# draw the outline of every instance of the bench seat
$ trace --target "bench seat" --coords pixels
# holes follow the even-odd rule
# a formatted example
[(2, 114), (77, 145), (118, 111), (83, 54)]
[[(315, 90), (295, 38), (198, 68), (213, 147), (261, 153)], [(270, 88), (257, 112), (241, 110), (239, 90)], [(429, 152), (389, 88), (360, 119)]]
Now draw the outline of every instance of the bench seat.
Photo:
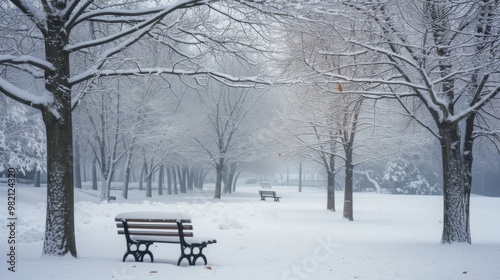
[[(179, 238), (180, 237), (168, 236), (153, 236), (135, 235), (131, 235), (130, 237), (131, 239), (136, 241), (166, 243), (171, 243), (178, 244), (180, 243)], [(212, 244), (217, 242), (216, 239), (203, 237), (186, 237), (183, 239), (187, 242), (185, 243), (194, 244)]]

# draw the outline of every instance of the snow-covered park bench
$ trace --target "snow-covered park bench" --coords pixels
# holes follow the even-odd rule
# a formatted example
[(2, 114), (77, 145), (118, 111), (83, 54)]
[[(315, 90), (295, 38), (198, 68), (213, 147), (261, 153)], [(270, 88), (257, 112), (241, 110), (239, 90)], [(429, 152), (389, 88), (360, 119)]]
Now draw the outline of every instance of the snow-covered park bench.
[(183, 259), (186, 259), (190, 265), (195, 265), (198, 258), (202, 258), (206, 266), (207, 260), (202, 251), (208, 244), (212, 244), (217, 242), (214, 238), (194, 237), (193, 228), (190, 217), (186, 214), (173, 212), (130, 212), (118, 214), (115, 218), (116, 225), (118, 229), (118, 234), (124, 234), (127, 242), (127, 250), (124, 255), (122, 261), (125, 262), (126, 258), (131, 255), (138, 261), (142, 262), (147, 254), (154, 263), (153, 253), (148, 248), (154, 243), (165, 243), (180, 244), (181, 254), (176, 265), (180, 265)]
[(269, 182), (261, 182), (261, 187), (264, 188), (269, 188), (269, 190), (272, 186), (273, 185)]
[(275, 202), (280, 202), (280, 198), (282, 197), (277, 196), (276, 192), (275, 191), (259, 190), (259, 195), (260, 193), (261, 200), (266, 200), (266, 197), (271, 198), (273, 198)]

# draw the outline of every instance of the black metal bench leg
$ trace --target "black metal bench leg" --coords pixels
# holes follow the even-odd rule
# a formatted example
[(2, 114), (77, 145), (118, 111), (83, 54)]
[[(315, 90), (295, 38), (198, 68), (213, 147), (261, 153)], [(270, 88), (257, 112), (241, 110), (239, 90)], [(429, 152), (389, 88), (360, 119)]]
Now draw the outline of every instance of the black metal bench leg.
[[(133, 256), (135, 261), (138, 262), (143, 262), (144, 260), (145, 255), (149, 255), (151, 262), (154, 262), (154, 258), (152, 253), (149, 249), (149, 246), (154, 243), (149, 242), (145, 243), (128, 243), (127, 246), (127, 251), (124, 255), (122, 261), (124, 263), (129, 254)], [(143, 245), (147, 247), (143, 250), (141, 250), (139, 246)], [(135, 245), (135, 250), (131, 248)]]
[[(205, 266), (207, 264), (207, 260), (206, 256), (202, 253), (203, 248), (207, 247), (206, 246), (205, 244), (200, 244), (202, 245), (189, 245), (185, 246), (181, 245), (181, 255), (178, 260), (177, 264), (178, 266), (181, 264), (182, 260), (186, 259), (188, 262), (190, 266), (195, 265), (198, 258), (202, 258), (204, 262)], [(195, 253), (195, 250), (198, 250), (198, 253)]]

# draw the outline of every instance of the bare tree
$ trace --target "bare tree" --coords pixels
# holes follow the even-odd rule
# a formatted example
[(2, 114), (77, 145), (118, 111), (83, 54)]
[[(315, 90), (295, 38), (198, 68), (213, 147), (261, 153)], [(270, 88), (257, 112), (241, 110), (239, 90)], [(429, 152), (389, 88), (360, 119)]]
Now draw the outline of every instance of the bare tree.
[[(209, 128), (203, 131), (204, 134), (203, 139), (197, 137), (196, 140), (206, 153), (216, 170), (216, 181), (214, 198), (220, 199), (222, 192), (223, 173), (228, 162), (233, 162), (246, 155), (251, 155), (255, 149), (250, 143), (249, 139), (255, 136), (254, 132), (259, 125), (249, 121), (251, 117), (259, 112), (259, 107), (264, 99), (264, 93), (253, 90), (226, 87), (210, 83), (207, 87), (207, 92), (200, 92), (200, 96), (202, 104), (205, 109)], [(225, 182), (231, 185), (229, 181)]]
[[(339, 12), (318, 16), (326, 20), (322, 22), (332, 30), (332, 36), (351, 46), (348, 52), (325, 51), (321, 54), (337, 57), (352, 57), (359, 68), (370, 64), (378, 66), (367, 76), (365, 72), (339, 75), (338, 68), (317, 68), (317, 73), (329, 78), (331, 82), (337, 81), (349, 85), (359, 85), (351, 88), (350, 92), (374, 98), (396, 98), (404, 110), (439, 140), (441, 146), (444, 187), (444, 211), (442, 243), (471, 242), (469, 208), (472, 175), (471, 170), (474, 138), (488, 127), (484, 122), (485, 109), (497, 96), (500, 91), (500, 85), (497, 79), (500, 67), (499, 44), (499, 1), (495, 0), (453, 2), (409, 0), (396, 2), (376, 1), (342, 1), (332, 2), (331, 9)], [(428, 116), (422, 114), (423, 107)]]

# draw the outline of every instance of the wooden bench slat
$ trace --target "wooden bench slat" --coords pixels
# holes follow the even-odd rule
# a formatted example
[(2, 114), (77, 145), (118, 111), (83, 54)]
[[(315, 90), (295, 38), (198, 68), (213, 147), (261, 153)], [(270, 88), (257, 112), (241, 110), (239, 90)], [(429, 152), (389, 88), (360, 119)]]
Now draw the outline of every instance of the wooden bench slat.
[[(126, 218), (126, 221), (129, 222), (137, 222), (156, 223), (176, 223), (178, 220), (176, 219), (153, 219), (133, 218)], [(189, 219), (183, 219), (179, 220), (182, 223), (191, 223), (191, 220)], [(120, 222), (124, 219), (122, 218), (115, 218), (116, 223), (117, 222)]]
[[(179, 233), (177, 232), (171, 231), (173, 232), (163, 232), (145, 231), (129, 230), (130, 235), (136, 235), (155, 236), (179, 236)], [(195, 235), (191, 232), (184, 232), (184, 236), (187, 237), (192, 237)], [(125, 234), (125, 231), (123, 230), (118, 230), (118, 234)]]
[[(159, 223), (155, 224), (149, 223), (151, 224), (140, 224), (130, 223), (129, 221), (128, 225), (129, 229), (148, 229), (169, 230), (173, 230), (177, 231), (179, 229), (178, 228), (177, 224), (171, 223), (173, 224), (167, 224), (163, 223), (163, 224)], [(187, 225), (183, 224), (182, 226), (183, 230), (192, 230), (194, 226), (190, 225)], [(118, 228), (124, 228), (124, 226), (121, 222), (116, 224)]]

